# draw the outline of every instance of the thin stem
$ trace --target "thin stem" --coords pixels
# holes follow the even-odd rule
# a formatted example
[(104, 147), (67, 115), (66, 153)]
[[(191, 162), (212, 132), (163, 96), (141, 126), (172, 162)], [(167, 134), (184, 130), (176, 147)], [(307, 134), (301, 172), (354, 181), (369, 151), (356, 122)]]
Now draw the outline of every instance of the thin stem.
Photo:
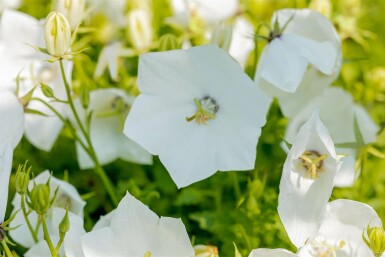
[(57, 251), (58, 253), (61, 246), (64, 241), (64, 237), (60, 237), (60, 239), (55, 249), (56, 253)]
[(241, 197), (241, 192), (238, 179), (236, 172), (232, 171), (228, 174), (230, 174), (230, 177), (233, 183), (233, 185), (235, 193), (236, 198), (237, 202)]
[(25, 204), (25, 194), (21, 194), (21, 206), (22, 212), (26, 221), (28, 228), (32, 236), (35, 243), (39, 242), (36, 234), (32, 227), (32, 226), (28, 217), (28, 215)]
[(4, 251), (5, 249), (6, 255), (8, 257), (14, 257), (14, 256), (10, 250), (7, 244), (5, 239), (1, 241), (1, 243), (3, 247)]
[(47, 107), (63, 122), (70, 130), (75, 140), (79, 142), (79, 143), (85, 151), (89, 154), (89, 152), (88, 148), (84, 143), (78, 136), (71, 123), (66, 119), (52, 106), (41, 98), (31, 98), (31, 100), (37, 101), (43, 104)]
[(66, 78), (62, 59), (59, 60), (61, 72), (64, 84), (66, 91), (68, 102), (69, 105), (77, 123), (89, 147), (88, 149), (88, 153), (90, 157), (93, 161), (95, 165), (95, 169), (94, 170), (100, 177), (114, 205), (117, 206), (119, 201), (111, 181), (100, 164), (99, 162), (91, 141), (89, 135), (84, 127), (82, 122), (72, 100), (70, 87), (68, 83)]
[(56, 250), (50, 238), (46, 222), (45, 218), (45, 214), (41, 215), (40, 214), (40, 219), (42, 223), (43, 227), (44, 238), (47, 243), (51, 253), (52, 257), (58, 257), (57, 251)]

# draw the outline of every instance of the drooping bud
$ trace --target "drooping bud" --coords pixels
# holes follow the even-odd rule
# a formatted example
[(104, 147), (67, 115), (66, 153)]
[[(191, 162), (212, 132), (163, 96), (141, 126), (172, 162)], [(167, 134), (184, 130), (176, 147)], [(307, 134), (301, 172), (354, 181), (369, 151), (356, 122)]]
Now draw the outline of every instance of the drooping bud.
[(16, 192), (21, 195), (27, 193), (30, 179), (30, 171), (32, 167), (30, 166), (27, 170), (27, 162), (29, 161), (26, 161), (23, 165), (19, 165), (17, 171), (16, 176), (16, 180), (15, 184)]
[(195, 257), (218, 257), (218, 250), (216, 246), (206, 245), (195, 245), (194, 248), (195, 253)]
[(55, 12), (56, 11), (63, 14), (67, 19), (70, 25), (71, 30), (74, 31), (82, 21), (84, 15), (85, 5), (85, 0), (56, 0), (55, 8)]
[(31, 208), (39, 214), (41, 215), (46, 213), (50, 207), (51, 205), (50, 193), (50, 189), (48, 185), (46, 184), (37, 184), (39, 185), (35, 185), (31, 192), (30, 196), (31, 204)]
[(221, 48), (226, 51), (228, 51), (230, 48), (232, 36), (232, 28), (230, 25), (224, 24), (219, 24), (215, 26), (213, 31), (212, 34), (211, 43), (216, 44)]
[(71, 30), (70, 25), (66, 17), (62, 14), (58, 12), (54, 11), (47, 16), (45, 24), (45, 32), (44, 34), (46, 47), (49, 54), (53, 55), (52, 56), (61, 58), (66, 54), (69, 49), (71, 45)]
[(70, 221), (68, 215), (68, 209), (67, 207), (66, 212), (61, 222), (60, 223), (58, 229), (59, 227), (59, 232), (60, 238), (64, 238), (66, 233), (69, 231), (70, 227)]
[(158, 50), (161, 51), (168, 51), (178, 49), (180, 49), (180, 44), (177, 37), (175, 35), (171, 34), (166, 34), (162, 36), (161, 36), (159, 40), (159, 45)]
[(128, 33), (129, 39), (131, 43), (136, 50), (141, 53), (147, 51), (151, 46), (153, 38), (153, 31), (151, 19), (151, 14), (145, 9), (135, 9), (130, 12), (128, 16)]
[(368, 237), (365, 237), (364, 232), (362, 236), (362, 237), (364, 241), (371, 250), (373, 253), (375, 257), (378, 257), (382, 255), (382, 254), (385, 250), (385, 232), (383, 228), (381, 227), (372, 227), (368, 226), (366, 230), (366, 236)]

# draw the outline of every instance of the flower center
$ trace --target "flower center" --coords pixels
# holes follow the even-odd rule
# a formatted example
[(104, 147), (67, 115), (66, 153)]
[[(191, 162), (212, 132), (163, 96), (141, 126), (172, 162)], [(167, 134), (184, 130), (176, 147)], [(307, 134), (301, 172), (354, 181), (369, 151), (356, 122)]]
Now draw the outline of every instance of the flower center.
[(147, 251), (144, 255), (143, 257), (151, 257), (151, 255), (152, 255), (150, 251)]
[(323, 161), (323, 160), (327, 158), (327, 155), (325, 154), (322, 155), (316, 151), (312, 150), (307, 150), (298, 158), (302, 160), (302, 164), (303, 166), (307, 171), (310, 176), (311, 179), (316, 179), (317, 177), (317, 173), (322, 171)]
[(328, 243), (325, 241), (320, 242), (314, 241), (311, 244), (312, 248), (312, 252), (311, 254), (315, 257), (336, 257), (336, 251), (343, 248), (345, 244), (345, 242), (341, 240), (338, 246), (333, 246)]
[(219, 106), (216, 101), (216, 100), (212, 98), (209, 96), (205, 96), (199, 100), (198, 98), (194, 98), (194, 101), (196, 105), (197, 109), (196, 113), (192, 116), (185, 119), (189, 122), (195, 120), (199, 125), (203, 124), (207, 124), (207, 122), (211, 119), (215, 119), (215, 115), (218, 111), (219, 110)]

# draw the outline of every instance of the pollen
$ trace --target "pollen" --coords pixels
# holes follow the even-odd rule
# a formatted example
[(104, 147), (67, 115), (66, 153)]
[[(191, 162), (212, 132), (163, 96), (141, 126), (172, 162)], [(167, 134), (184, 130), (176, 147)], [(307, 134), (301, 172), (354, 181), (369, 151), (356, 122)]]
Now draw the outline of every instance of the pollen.
[(204, 125), (208, 123), (209, 120), (214, 119), (215, 119), (217, 113), (219, 109), (219, 105), (218, 105), (216, 100), (213, 98), (209, 96), (205, 96), (200, 99), (196, 98), (195, 97), (194, 101), (196, 105), (197, 109), (196, 113), (192, 116), (185, 119), (189, 122), (190, 122), (194, 120), (200, 125), (204, 124)]
[(318, 173), (322, 171), (324, 161), (327, 157), (326, 153), (322, 155), (318, 152), (314, 150), (308, 150), (303, 153), (299, 158), (302, 162), (301, 161), (302, 166), (306, 169), (310, 178), (314, 180), (314, 179), (318, 178)]

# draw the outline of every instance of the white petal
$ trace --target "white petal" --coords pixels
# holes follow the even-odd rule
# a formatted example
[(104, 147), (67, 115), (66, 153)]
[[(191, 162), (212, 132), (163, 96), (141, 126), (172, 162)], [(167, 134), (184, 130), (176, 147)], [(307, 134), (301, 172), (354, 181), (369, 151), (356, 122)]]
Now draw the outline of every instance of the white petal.
[(253, 250), (250, 254), (249, 257), (298, 257), (298, 255), (292, 253), (284, 249), (268, 249), (261, 248)]
[(82, 237), (82, 246), (85, 257), (112, 256), (120, 257), (129, 256), (143, 256), (147, 251), (151, 251), (151, 256), (158, 257), (168, 256), (173, 257), (193, 257), (194, 253), (185, 229), (180, 220), (169, 218), (160, 218), (147, 207), (130, 195), (128, 193), (122, 200), (112, 217), (111, 226), (95, 230)]
[(347, 244), (341, 249), (349, 256), (371, 256), (371, 252), (362, 239), (362, 234), (368, 225), (373, 226), (381, 226), (381, 221), (373, 208), (366, 204), (350, 200), (340, 199), (329, 203), (327, 209), (325, 218), (319, 230), (318, 234), (328, 240), (328, 242), (337, 244), (342, 240)]
[(7, 207), (8, 197), (9, 183), (9, 179), (12, 167), (13, 148), (12, 148), (11, 144), (6, 145), (4, 150), (5, 151), (0, 153), (0, 224), (4, 221), (6, 209)]
[(251, 52), (254, 48), (254, 38), (253, 40), (254, 33), (254, 29), (252, 24), (242, 17), (238, 17), (234, 23), (233, 28), (233, 32), (229, 52), (232, 57), (237, 60), (238, 63), (243, 67), (245, 66), (249, 56)]
[(341, 163), (340, 167), (337, 171), (336, 176), (334, 182), (335, 187), (351, 187), (354, 183), (356, 179), (358, 174), (355, 173), (355, 155), (351, 149), (343, 149), (339, 152), (343, 153), (348, 155), (340, 158), (339, 159)]
[[(326, 206), (330, 197), (333, 187), (333, 183), (338, 164), (336, 155), (333, 143), (326, 129), (319, 118), (316, 111), (309, 120), (302, 126), (286, 159), (280, 184), (280, 190), (278, 208), (278, 212), (282, 222), (293, 244), (298, 247), (303, 246), (308, 239), (312, 239), (316, 234), (322, 220)], [(323, 160), (321, 171), (317, 172), (318, 178), (314, 179), (310, 179), (299, 157), (306, 151), (316, 151), (321, 155), (326, 154), (327, 158)]]
[(210, 23), (219, 21), (224, 20), (236, 14), (239, 8), (239, 4), (238, 0), (229, 0), (225, 1), (219, 0), (190, 0), (194, 9), (196, 8), (199, 15), (201, 17), (206, 21)]

